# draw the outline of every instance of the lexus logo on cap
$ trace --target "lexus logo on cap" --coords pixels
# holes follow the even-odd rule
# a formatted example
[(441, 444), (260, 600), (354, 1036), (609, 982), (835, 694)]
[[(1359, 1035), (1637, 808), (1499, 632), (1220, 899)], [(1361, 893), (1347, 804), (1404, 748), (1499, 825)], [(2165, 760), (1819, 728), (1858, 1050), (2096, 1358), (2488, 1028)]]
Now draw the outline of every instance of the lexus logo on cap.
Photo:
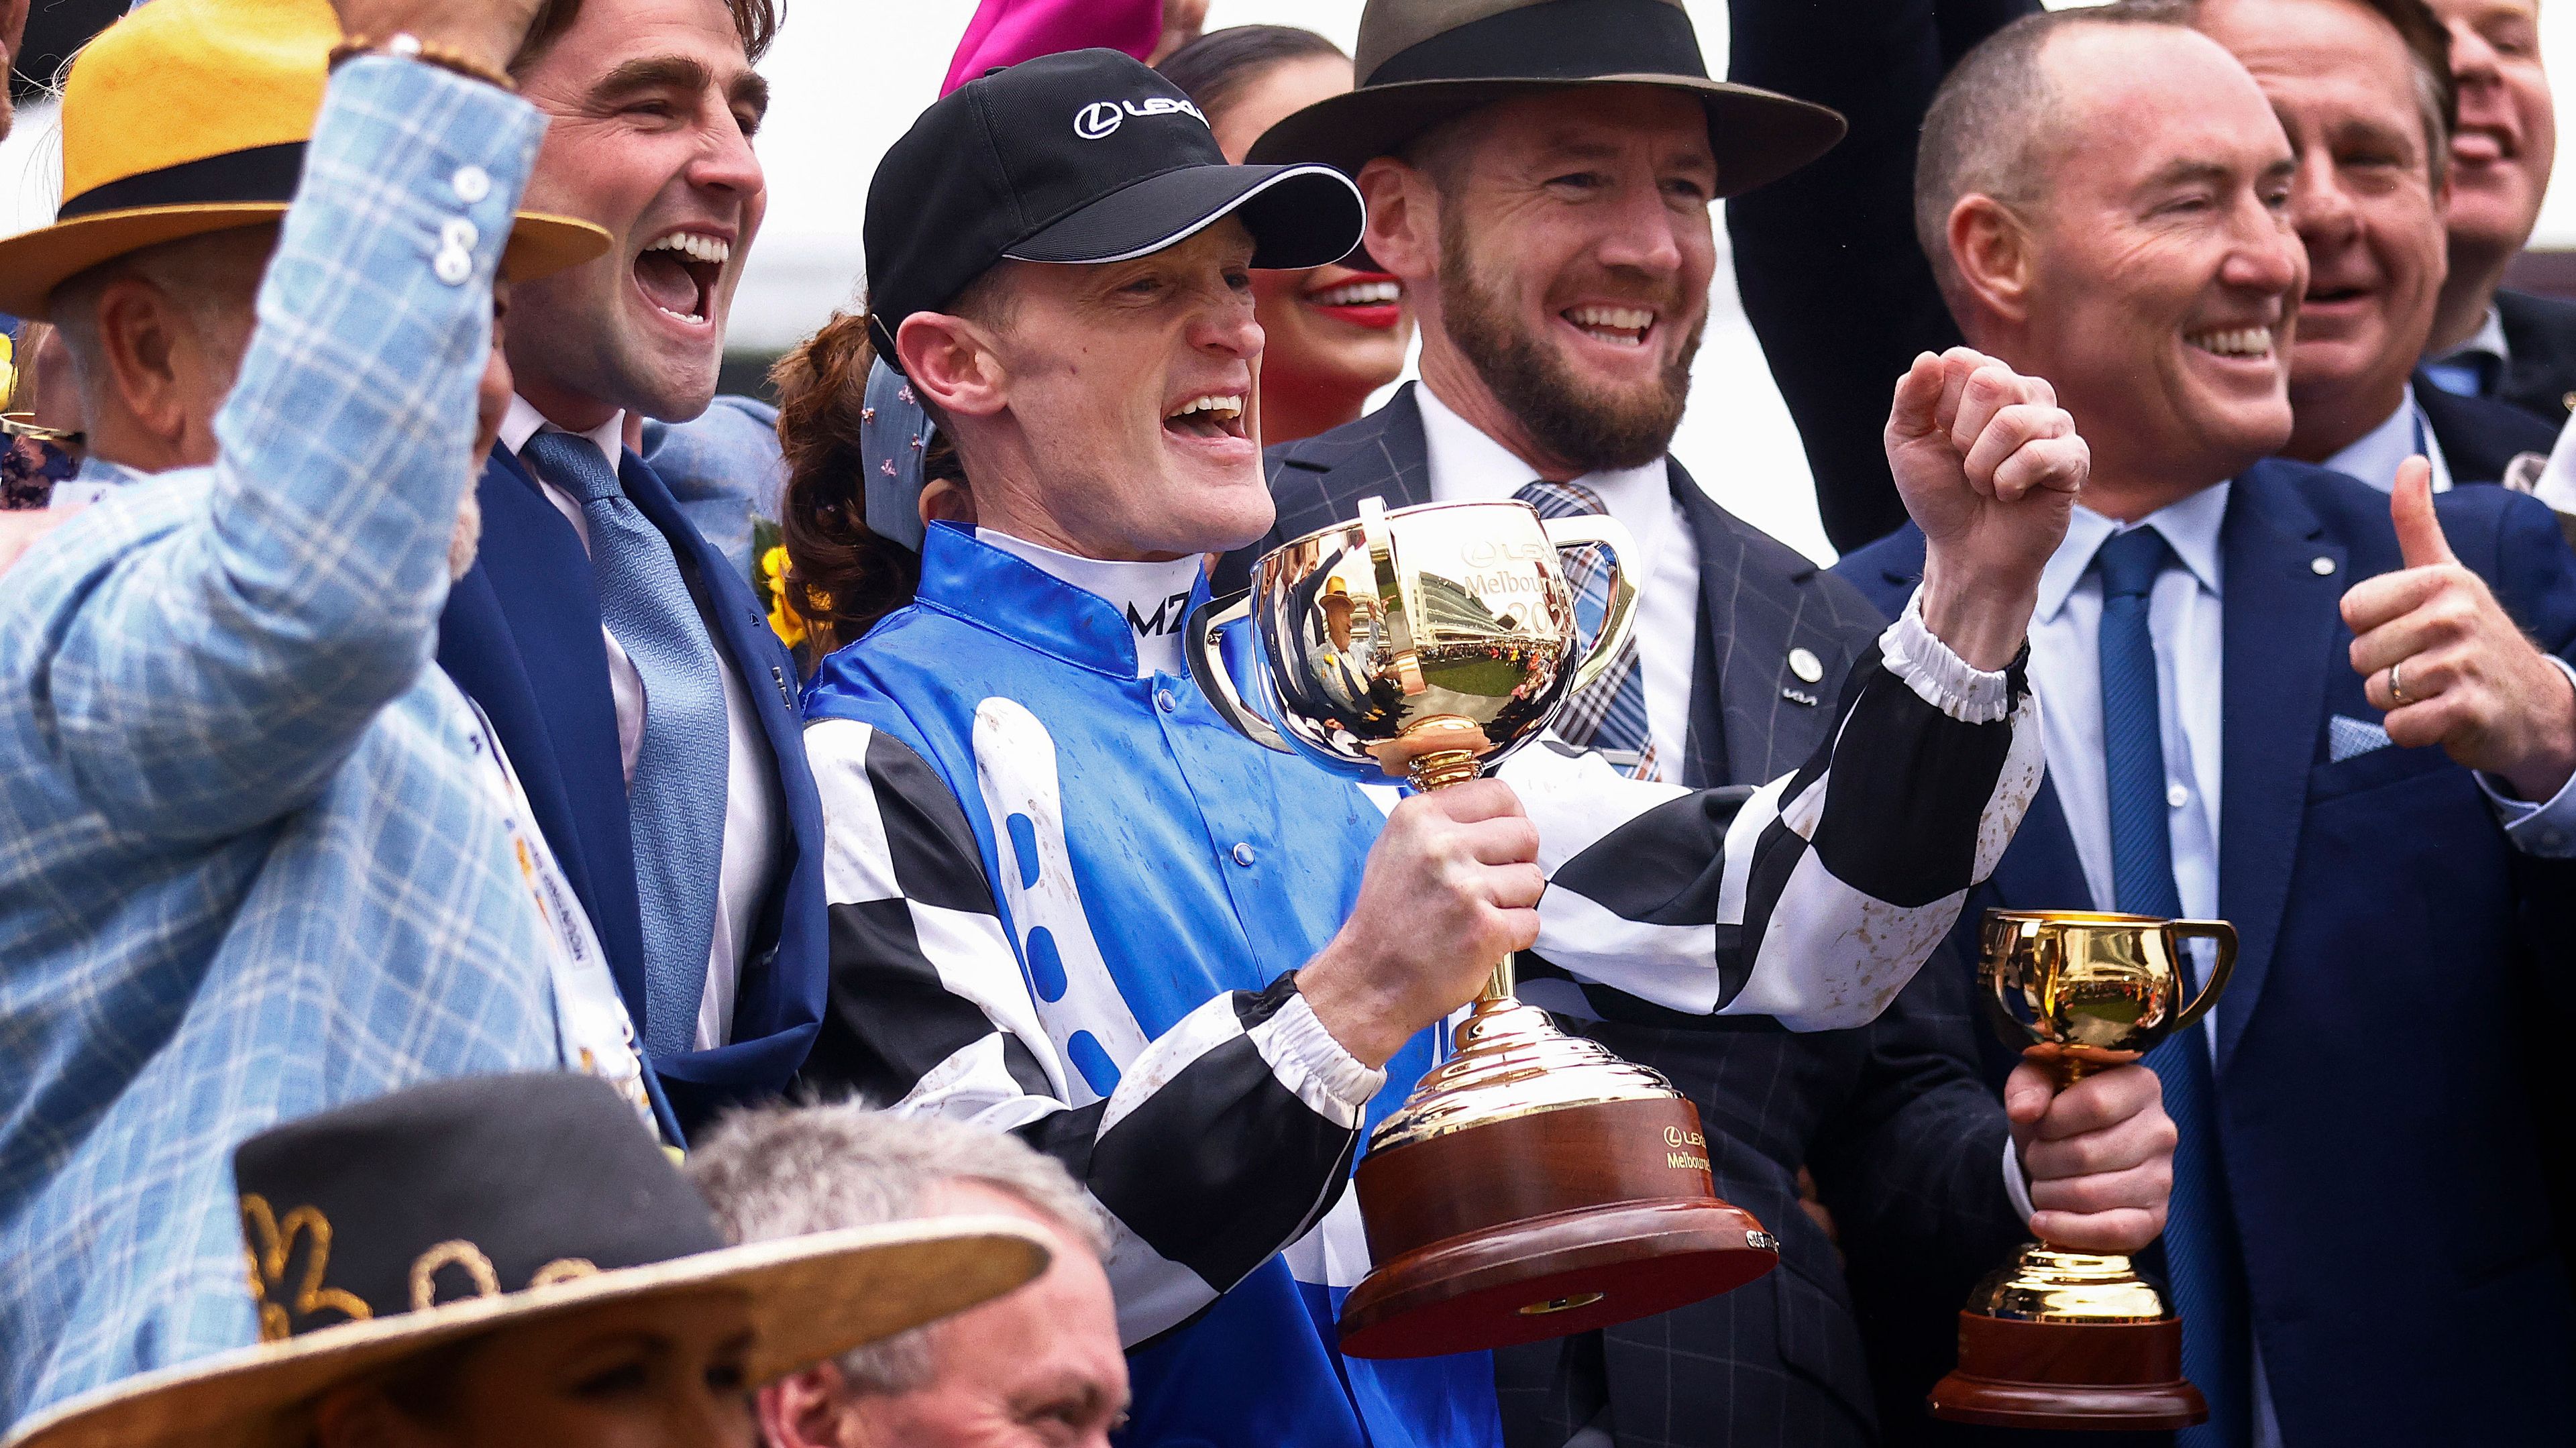
[(1082, 139), (1095, 140), (1106, 138), (1118, 130), (1127, 116), (1146, 117), (1164, 115), (1185, 114), (1207, 124), (1203, 113), (1191, 102), (1165, 97), (1149, 97), (1140, 102), (1097, 101), (1084, 106), (1076, 112), (1073, 124), (1075, 134)]

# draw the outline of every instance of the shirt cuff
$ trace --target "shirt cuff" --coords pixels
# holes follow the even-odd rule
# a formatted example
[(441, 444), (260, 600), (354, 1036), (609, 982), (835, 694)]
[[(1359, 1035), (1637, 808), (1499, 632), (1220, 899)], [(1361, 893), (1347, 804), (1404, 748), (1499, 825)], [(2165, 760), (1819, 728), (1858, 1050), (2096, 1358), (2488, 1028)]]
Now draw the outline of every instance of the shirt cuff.
[(2020, 1219), (2027, 1225), (2036, 1212), (2030, 1197), (2027, 1175), (2018, 1157), (2016, 1145), (2007, 1133), (2002, 1155), (2002, 1168), (2004, 1184), (2009, 1202)]
[(1920, 613), (1921, 591), (1919, 585), (1899, 618), (1879, 639), (1885, 666), (1928, 703), (1954, 719), (1970, 724), (1988, 724), (2003, 721), (2011, 710), (2010, 670), (1982, 671), (1969, 664), (1929, 630)]
[[(2561, 859), (2576, 858), (2576, 776), (2572, 776), (2548, 802), (2535, 803), (2506, 795), (2492, 776), (2482, 771), (2475, 776), (2515, 849), (2536, 858)], [(2551, 654), (2549, 661), (2576, 682), (2576, 668)]]
[(1248, 1033), (1276, 1078), (1314, 1112), (1349, 1129), (1357, 1129), (1364, 1108), (1388, 1079), (1385, 1070), (1365, 1067), (1333, 1037), (1301, 994), (1292, 992), (1284, 1004), (1265, 1021)]

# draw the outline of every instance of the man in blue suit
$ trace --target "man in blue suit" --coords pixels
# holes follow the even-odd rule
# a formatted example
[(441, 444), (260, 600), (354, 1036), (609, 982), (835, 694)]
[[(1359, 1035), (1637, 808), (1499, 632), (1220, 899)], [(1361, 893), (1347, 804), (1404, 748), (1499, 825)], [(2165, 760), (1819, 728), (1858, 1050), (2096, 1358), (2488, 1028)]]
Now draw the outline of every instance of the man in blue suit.
[[(2568, 990), (2576, 943), (2576, 695), (2576, 565), (2543, 507), (2497, 488), (2430, 496), (2425, 463), (2407, 463), (2393, 499), (2340, 473), (2268, 458), (2291, 433), (2284, 361), (2309, 269), (2291, 218), (2292, 148), (2252, 76), (2206, 35), (2115, 7), (2018, 21), (1961, 64), (1926, 118), (1917, 183), (1917, 228), (1966, 338), (2019, 371), (2049, 378), (2094, 445), (2093, 481), (2043, 582), (2028, 668), (2045, 707), (2050, 784), (1973, 907), (2095, 908), (2232, 919), (2243, 947), (2211, 1025), (2151, 1055), (2182, 1137), (2160, 1266), (2185, 1323), (2185, 1369), (2213, 1404), (2190, 1444), (2398, 1444), (2539, 1441), (2565, 1432), (2576, 1331), (2550, 1221), (2532, 1091), (2517, 1048), (2525, 1017)], [(1911, 529), (1851, 555), (1836, 571), (1892, 607), (1922, 566)]]
[(697, 418), (712, 398), (730, 299), (765, 205), (764, 180), (750, 143), (767, 99), (753, 64), (776, 29), (771, 0), (592, 0), (565, 33), (520, 55), (513, 67), (524, 92), (555, 119), (530, 189), (530, 206), (594, 220), (617, 239), (609, 254), (516, 295), (506, 344), (519, 389), (478, 492), (485, 521), (481, 561), (457, 586), (442, 621), (439, 660), (489, 714), (523, 780), (541, 827), (588, 911), (672, 1113), (683, 1130), (727, 1103), (780, 1092), (803, 1060), (821, 1017), (824, 971), (819, 807), (802, 748), (794, 669), (738, 567), (691, 524), (668, 484), (637, 452), (643, 421)]

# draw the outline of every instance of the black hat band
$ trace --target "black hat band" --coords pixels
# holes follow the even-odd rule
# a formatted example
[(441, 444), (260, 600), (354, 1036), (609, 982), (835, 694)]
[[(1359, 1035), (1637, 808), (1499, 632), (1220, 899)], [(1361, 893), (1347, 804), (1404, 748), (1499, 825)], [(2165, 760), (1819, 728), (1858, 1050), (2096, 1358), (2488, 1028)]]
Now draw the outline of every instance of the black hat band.
[(173, 206), (291, 204), (299, 183), (307, 144), (299, 141), (250, 148), (201, 158), (109, 181), (63, 201), (57, 210), (58, 223), (100, 213)]
[(1419, 81), (1546, 78), (1582, 79), (1619, 74), (1653, 74), (1709, 78), (1694, 30), (1683, 8), (1661, 0), (1543, 0), (1461, 25), (1419, 42), (1389, 57), (1360, 82), (1364, 88)]

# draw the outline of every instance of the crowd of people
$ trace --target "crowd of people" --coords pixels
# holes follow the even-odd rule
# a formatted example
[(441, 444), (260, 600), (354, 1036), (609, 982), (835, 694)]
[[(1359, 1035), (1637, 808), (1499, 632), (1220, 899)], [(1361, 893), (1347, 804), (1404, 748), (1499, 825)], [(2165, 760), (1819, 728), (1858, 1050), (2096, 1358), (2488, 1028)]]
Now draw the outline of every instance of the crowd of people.
[[(778, 0), (148, 0), (85, 46), (63, 79), (57, 220), (0, 242), (0, 310), (17, 317), (0, 483), (0, 1261), (0, 1423), (7, 1446), (949, 1448), (1074, 1444), (1559, 1448), (2054, 1441), (1929, 1417), (1971, 1287), (2026, 1240), (2137, 1259), (2182, 1315), (2181, 1366), (2210, 1407), (2185, 1448), (2555, 1441), (2576, 1410), (2576, 1117), (2547, 1036), (2576, 993), (2576, 306), (2501, 288), (2535, 223), (2555, 144), (2533, 0), (1733, 0), (1723, 81), (1678, 0), (1369, 0), (1353, 54), (1289, 26), (1209, 28), (1196, 0), (985, 0), (942, 91), (872, 171), (854, 296), (776, 367), (772, 402), (716, 395), (730, 305), (768, 200), (757, 149)], [(1777, 1269), (1680, 1309), (1485, 1353), (1345, 1356), (1335, 1322), (1372, 1262), (1352, 1169), (1508, 952), (1525, 999), (1691, 1098), (1717, 1193), (1761, 1221)], [(1623, 525), (1636, 629), (1536, 746), (1446, 789), (1354, 783), (1246, 738), (1185, 659), (1185, 624), (1280, 545), (1387, 506), (1508, 502)], [(1995, 906), (2232, 921), (2234, 977), (2203, 1026), (2068, 1085), (1987, 1026), (1976, 928)], [(1825, 569), (1719, 509), (1671, 448), (1702, 339), (1723, 204), (1743, 302), (1802, 435), (1840, 563)], [(13, 55), (29, 0), (0, 0)]]

